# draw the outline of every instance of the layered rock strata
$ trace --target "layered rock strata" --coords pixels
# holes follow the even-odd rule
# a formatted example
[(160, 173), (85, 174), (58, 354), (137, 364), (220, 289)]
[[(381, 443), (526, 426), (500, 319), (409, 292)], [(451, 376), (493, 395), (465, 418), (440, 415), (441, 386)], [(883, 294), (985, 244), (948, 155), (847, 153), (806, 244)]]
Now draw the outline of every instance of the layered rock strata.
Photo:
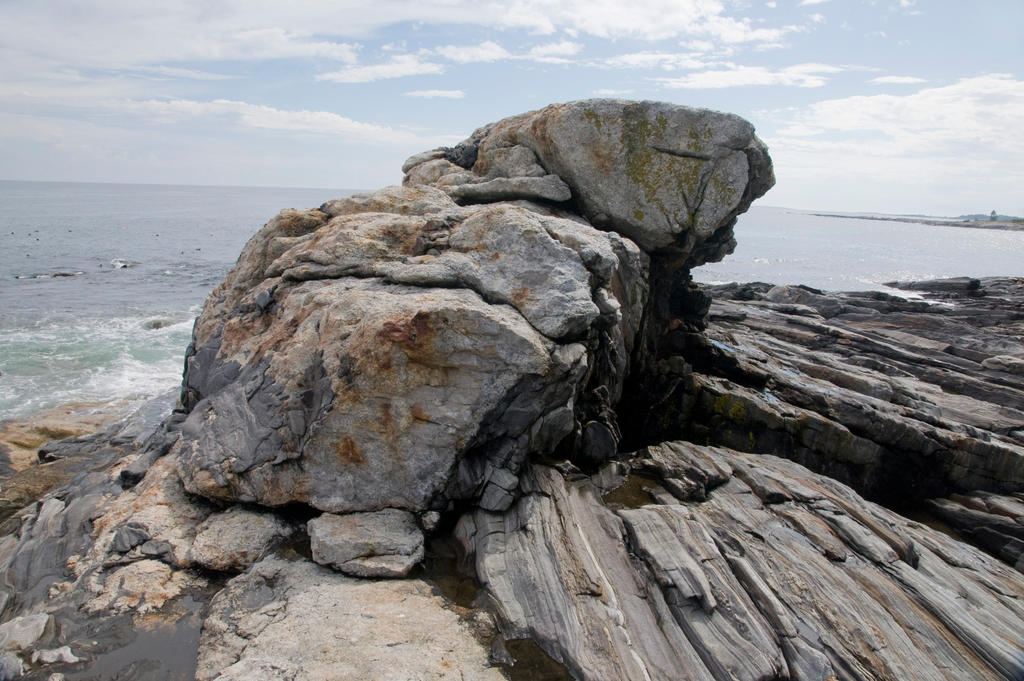
[[(1010, 564), (1020, 558), (1021, 422), (1020, 282), (964, 280), (907, 288), (952, 298), (939, 305), (878, 294), (830, 294), (803, 288), (748, 285), (705, 291), (691, 283), (689, 268), (729, 252), (736, 216), (773, 183), (770, 159), (748, 123), (733, 116), (658, 103), (597, 100), (553, 106), (483, 127), (461, 144), (420, 154), (406, 162), (404, 185), (280, 213), (250, 240), (233, 270), (211, 295), (196, 324), (177, 409), (158, 427), (149, 409), (104, 433), (47, 446), (35, 472), (53, 471), (41, 497), (8, 517), (0, 543), (0, 679), (60, 674), (131, 679), (535, 678), (534, 661), (557, 670), (557, 678), (738, 680), (1017, 679), (1024, 677), (1024, 578)], [(877, 505), (862, 497), (932, 509), (992, 554)], [(478, 579), (475, 598), (450, 585)], [(461, 563), (438, 547), (461, 545)]]
[(1017, 279), (991, 278), (908, 285), (909, 289), (928, 292), (929, 299), (907, 299), (881, 292), (829, 294), (811, 289), (757, 284), (706, 288), (712, 299), (707, 330), (700, 333), (678, 333), (671, 343), (680, 350), (644, 378), (660, 407), (637, 415), (635, 437), (649, 441), (685, 435), (690, 440), (786, 456), (894, 506), (912, 506), (927, 498), (975, 492), (1018, 493), (1024, 485), (1024, 379), (1010, 369), (1024, 354), (1024, 281)]
[(504, 515), (481, 510), (463, 517), (457, 532), (475, 559), (477, 574), (493, 599), (506, 638), (531, 637), (566, 665), (576, 679), (690, 679), (708, 681), (771, 679), (1017, 679), (1024, 675), (1024, 584), (1019, 573), (976, 550), (864, 500), (847, 487), (783, 459), (671, 441), (641, 450), (597, 476), (570, 475), (548, 466), (532, 466), (522, 483), (524, 494)]

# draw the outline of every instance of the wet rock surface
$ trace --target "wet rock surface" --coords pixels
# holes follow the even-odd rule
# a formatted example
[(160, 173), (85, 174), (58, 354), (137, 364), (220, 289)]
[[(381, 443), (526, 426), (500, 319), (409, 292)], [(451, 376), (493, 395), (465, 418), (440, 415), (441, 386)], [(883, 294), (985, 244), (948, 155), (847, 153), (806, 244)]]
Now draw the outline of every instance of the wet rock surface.
[(1024, 580), (1021, 575), (1024, 408), (1021, 280), (964, 279), (900, 284), (914, 300), (878, 292), (842, 294), (764, 284), (697, 287), (688, 268), (729, 253), (735, 217), (774, 182), (767, 153), (748, 123), (733, 116), (663, 104), (596, 100), (557, 105), (483, 127), (463, 143), (409, 158), (404, 185), (281, 213), (255, 234), (196, 322), (177, 406), (159, 401), (104, 432), (44, 445), (43, 460), (25, 470), (43, 481), (10, 499), (0, 538), (0, 678), (241, 679), (759, 679), (1020, 679), (1024, 674)]

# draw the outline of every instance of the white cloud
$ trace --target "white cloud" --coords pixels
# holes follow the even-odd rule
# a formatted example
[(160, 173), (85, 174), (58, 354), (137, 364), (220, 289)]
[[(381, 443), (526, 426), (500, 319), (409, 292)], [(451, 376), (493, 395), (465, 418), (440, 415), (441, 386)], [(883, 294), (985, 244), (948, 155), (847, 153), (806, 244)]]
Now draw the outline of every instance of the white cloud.
[(548, 34), (567, 27), (601, 38), (620, 38), (661, 39), (685, 36), (704, 37), (728, 43), (775, 41), (792, 29), (753, 28), (749, 20), (726, 15), (724, 4), (716, 0), (649, 0), (642, 2), (627, 0), (513, 0), (507, 3), (490, 2), (482, 4), (484, 15), (492, 12), (498, 7), (502, 8), (499, 23), (504, 27), (523, 28)]
[(460, 99), (465, 98), (465, 92), (461, 90), (417, 90), (403, 93), (406, 96), (420, 98), (437, 98)]
[(815, 5), (823, 3), (829, 0), (801, 0), (800, 5), (802, 6), (811, 5)]
[[(857, 96), (819, 102), (796, 112), (783, 113), (785, 124), (773, 134), (765, 136), (777, 168), (782, 169), (790, 184), (853, 185), (867, 183), (890, 187), (886, 191), (909, 196), (920, 195), (924, 184), (940, 184), (965, 196), (975, 193), (1016, 197), (1024, 180), (1024, 169), (1018, 161), (1024, 154), (1024, 139), (1012, 132), (1024, 128), (1024, 82), (1008, 74), (991, 74), (962, 80), (947, 86), (928, 88), (904, 96), (888, 95)], [(930, 200), (956, 203), (958, 198), (936, 195)], [(870, 207), (870, 197), (866, 195), (864, 205)]]
[[(239, 101), (220, 99), (207, 102), (181, 99), (166, 100), (125, 101), (110, 104), (112, 109), (147, 117), (161, 123), (177, 123), (185, 120), (203, 117), (229, 117), (246, 127), (338, 136), (349, 140), (385, 144), (405, 145), (417, 143), (430, 144), (442, 139), (416, 135), (410, 132), (380, 125), (360, 122), (328, 111), (286, 110)], [(451, 137), (444, 137), (445, 141), (451, 141)]]
[(491, 41), (486, 41), (477, 45), (469, 46), (460, 46), (448, 45), (435, 48), (431, 51), (459, 64), (478, 62), (491, 62), (511, 58), (512, 54), (500, 45)]
[(521, 29), (548, 35), (560, 32), (572, 37), (588, 34), (601, 38), (635, 38), (639, 39), (694, 38), (729, 44), (777, 42), (796, 27), (754, 27), (750, 20), (734, 14), (722, 0), (424, 0), (415, 3), (404, 0), (295, 0), (285, 3), (262, 0), (221, 0), (212, 4), (195, 0), (168, 0), (164, 2), (131, 4), (129, 11), (122, 0), (92, 0), (86, 12), (76, 0), (48, 0), (44, 3), (0, 3), (0, 44), (14, 54), (52, 63), (74, 63), (83, 68), (133, 68), (163, 65), (189, 65), (197, 61), (244, 61), (286, 58), (317, 58), (355, 64), (360, 47), (357, 41), (381, 29), (403, 23), (429, 25), (456, 25), (498, 29)]
[(772, 0), (770, 1), (765, 3), (766, 6), (773, 9), (777, 7), (777, 2), (774, 1), (776, 0)]
[(536, 46), (529, 50), (528, 57), (536, 59), (543, 59), (553, 57), (566, 57), (576, 55), (582, 50), (583, 46), (581, 43), (563, 40), (559, 42)]
[(444, 67), (440, 64), (422, 60), (419, 56), (410, 54), (392, 56), (390, 61), (378, 64), (347, 67), (337, 71), (317, 75), (316, 80), (344, 83), (365, 83), (380, 80), (427, 74), (440, 74), (444, 72)]
[(602, 88), (594, 91), (594, 95), (601, 97), (616, 97), (629, 94), (635, 91), (631, 89), (616, 89)]
[(726, 68), (698, 72), (675, 78), (658, 78), (652, 79), (665, 87), (685, 89), (716, 89), (741, 86), (764, 85), (783, 85), (810, 88), (824, 86), (828, 80), (827, 76), (844, 71), (843, 67), (824, 64), (807, 63), (795, 65), (775, 70), (757, 66), (730, 65)]
[(820, 102), (813, 105), (792, 119), (812, 133), (836, 132), (871, 134), (886, 140), (887, 154), (900, 150), (918, 153), (938, 153), (943, 150), (985, 145), (1024, 154), (1024, 140), (1010, 132), (1024, 128), (1024, 83), (1007, 74), (989, 74), (959, 81), (952, 85), (924, 89), (909, 95), (880, 95), (858, 96)]
[(169, 78), (195, 80), (228, 80), (236, 78), (235, 76), (213, 73), (209, 72), (183, 68), (164, 66), (156, 66), (154, 67), (141, 67), (136, 71), (152, 74)]
[(699, 54), (690, 53), (638, 52), (620, 55), (602, 60), (598, 64), (604, 66), (616, 68), (629, 68), (648, 69), (659, 68), (669, 71), (673, 70), (706, 68), (707, 64), (699, 58)]
[(877, 77), (870, 80), (867, 82), (879, 84), (920, 84), (928, 82), (926, 79), (910, 76), (884, 76), (882, 77)]

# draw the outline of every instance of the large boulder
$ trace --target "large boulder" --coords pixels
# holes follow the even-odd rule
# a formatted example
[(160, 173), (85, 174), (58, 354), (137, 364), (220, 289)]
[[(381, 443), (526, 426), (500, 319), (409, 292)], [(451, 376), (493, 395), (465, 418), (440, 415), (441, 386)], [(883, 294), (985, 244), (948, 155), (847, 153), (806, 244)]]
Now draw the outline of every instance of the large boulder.
[(340, 513), (394, 508), (417, 512), (444, 508), (450, 499), (471, 499), (497, 509), (510, 504), (520, 466), (530, 453), (544, 455), (602, 414), (601, 404), (618, 399), (646, 299), (647, 257), (627, 239), (532, 204), (460, 206), (441, 190), (425, 187), (395, 187), (328, 203), (318, 210), (283, 212), (254, 237), (225, 281), (213, 292), (197, 322), (185, 372), (183, 402), (188, 412), (175, 452), (186, 489), (213, 499), (277, 506), (297, 502)]
[(329, 202), (316, 210), (283, 212), (250, 240), (233, 270), (211, 296), (196, 324), (182, 388), (185, 417), (175, 455), (187, 490), (210, 498), (278, 506), (298, 501), (335, 514), (399, 508), (414, 512), (439, 510), (458, 499), (500, 511), (513, 501), (519, 470), (528, 457), (561, 451), (593, 465), (616, 453), (620, 432), (612, 410), (623, 390), (642, 326), (657, 331), (666, 321), (660, 312), (677, 291), (668, 285), (650, 314), (648, 288), (681, 265), (718, 258), (731, 249), (734, 218), (773, 183), (770, 160), (750, 124), (734, 116), (664, 104), (598, 100), (549, 107), (486, 127), (457, 147), (418, 154), (405, 164), (405, 186)]
[(659, 102), (600, 99), (557, 104), (483, 127), (455, 148), (414, 156), (404, 167), (407, 185), (431, 184), (442, 188), (462, 204), (516, 198), (571, 202), (595, 227), (618, 231), (649, 252), (667, 252), (684, 257), (690, 266), (721, 259), (736, 246), (731, 232), (736, 217), (774, 184), (773, 168), (764, 144), (755, 136), (752, 124), (735, 115)]

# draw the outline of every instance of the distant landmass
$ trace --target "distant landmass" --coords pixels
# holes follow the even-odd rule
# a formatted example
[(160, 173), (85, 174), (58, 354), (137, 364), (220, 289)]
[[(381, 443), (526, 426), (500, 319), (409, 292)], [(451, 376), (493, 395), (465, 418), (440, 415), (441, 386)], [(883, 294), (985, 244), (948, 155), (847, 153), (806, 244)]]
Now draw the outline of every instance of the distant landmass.
[[(968, 220), (988, 220), (992, 219), (992, 213), (986, 214), (974, 214), (962, 215), (957, 219)], [(995, 217), (995, 221), (1022, 221), (1024, 218), (1016, 216), (1010, 216), (997, 214)]]
[(1024, 230), (1024, 218), (1011, 216), (997, 215), (993, 218), (992, 214), (979, 214), (963, 215), (953, 218), (917, 215), (894, 215), (859, 213), (810, 213), (816, 216), (825, 217), (876, 220), (934, 225), (1015, 231)]

